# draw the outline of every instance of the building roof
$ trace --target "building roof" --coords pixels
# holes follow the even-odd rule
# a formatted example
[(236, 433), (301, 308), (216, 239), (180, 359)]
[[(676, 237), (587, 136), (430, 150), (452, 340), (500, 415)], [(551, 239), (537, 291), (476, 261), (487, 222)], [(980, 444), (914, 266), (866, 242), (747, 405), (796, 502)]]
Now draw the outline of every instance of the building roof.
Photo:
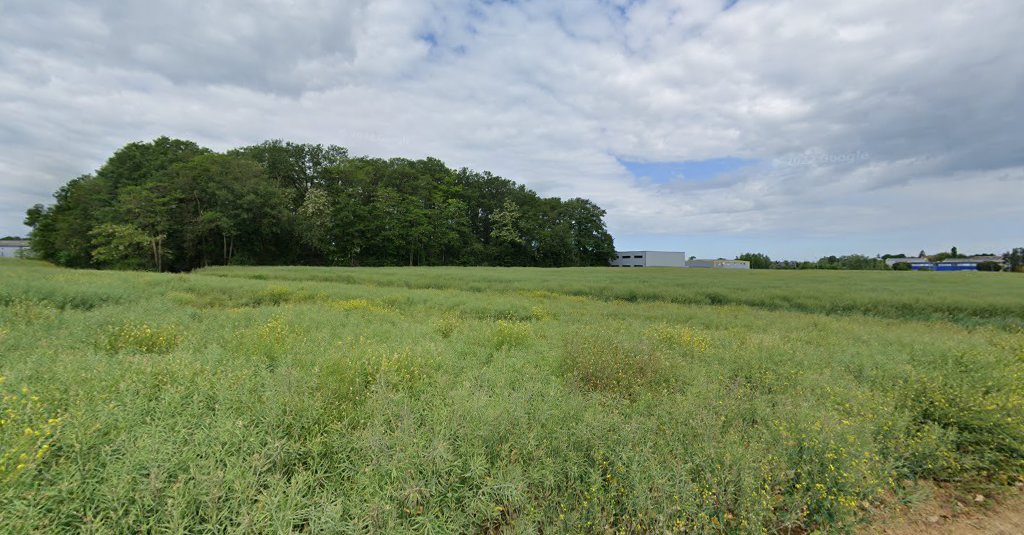
[(915, 257), (913, 258), (889, 258), (885, 260), (887, 265), (891, 266), (898, 263), (932, 263), (928, 258)]
[(645, 253), (654, 252), (661, 253), (682, 254), (686, 253), (682, 251), (669, 251), (647, 250), (624, 250), (622, 251), (616, 251), (616, 254), (631, 253)]
[(29, 247), (29, 240), (0, 240), (0, 247)]
[(951, 258), (947, 258), (940, 261), (934, 262), (926, 258), (892, 258), (886, 259), (886, 264), (890, 266), (899, 263), (909, 263), (913, 264), (924, 263), (975, 263), (988, 261), (992, 262), (1003, 263), (1004, 259), (999, 256), (989, 256), (984, 256), (961, 257)]

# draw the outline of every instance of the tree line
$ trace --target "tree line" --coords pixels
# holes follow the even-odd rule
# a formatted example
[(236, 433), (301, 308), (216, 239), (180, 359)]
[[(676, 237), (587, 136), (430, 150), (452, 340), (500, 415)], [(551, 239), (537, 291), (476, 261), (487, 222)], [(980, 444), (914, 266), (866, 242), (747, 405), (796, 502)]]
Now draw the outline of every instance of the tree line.
[(346, 148), (275, 140), (218, 153), (190, 141), (161, 137), (151, 142), (130, 143), (117, 151), (95, 172), (72, 179), (56, 192), (52, 206), (36, 205), (28, 210), (25, 222), (31, 229), (31, 248), (36, 256), (67, 267), (183, 271), (216, 264), (293, 264), (358, 266), (411, 265), (606, 266), (615, 249), (604, 222), (605, 211), (587, 199), (542, 198), (524, 186), (487, 172), (450, 168), (436, 158), (421, 159), (350, 157)]
[[(820, 269), (843, 270), (910, 270), (910, 264), (896, 264), (890, 268), (885, 261), (892, 258), (907, 258), (906, 254), (886, 254), (873, 257), (857, 254), (838, 256), (833, 255), (822, 257), (816, 261), (803, 261), (773, 260), (765, 253), (744, 253), (736, 257), (737, 260), (745, 260), (749, 262), (752, 269)], [(1024, 271), (1024, 248), (1015, 248), (1002, 254), (1004, 265), (991, 261), (981, 262), (978, 267), (978, 271), (995, 271), (1004, 270), (1018, 272)], [(918, 258), (925, 258), (933, 262), (940, 262), (947, 259), (961, 257), (957, 247), (952, 247), (950, 251), (927, 255), (923, 250), (918, 254)], [(990, 253), (981, 253), (973, 256), (997, 256)]]

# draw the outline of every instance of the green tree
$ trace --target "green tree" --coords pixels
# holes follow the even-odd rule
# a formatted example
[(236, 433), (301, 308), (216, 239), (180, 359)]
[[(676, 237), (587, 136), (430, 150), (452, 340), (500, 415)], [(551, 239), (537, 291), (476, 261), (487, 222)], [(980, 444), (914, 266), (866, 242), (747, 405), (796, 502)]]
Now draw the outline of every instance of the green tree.
[(164, 243), (168, 233), (174, 227), (173, 214), (176, 200), (172, 191), (167, 183), (155, 180), (144, 184), (123, 187), (118, 193), (115, 208), (118, 214), (118, 219), (136, 228), (148, 236), (153, 265), (158, 272), (163, 270), (164, 263), (170, 254)]
[(92, 239), (89, 234), (93, 228), (104, 222), (104, 217), (110, 205), (109, 190), (101, 179), (91, 175), (83, 175), (62, 186), (55, 194), (56, 203), (46, 211), (46, 214), (36, 221), (32, 236), (33, 242), (40, 246), (37, 250), (42, 258), (65, 266), (85, 268), (95, 266), (91, 253)]
[(557, 266), (604, 265), (615, 251), (612, 238), (604, 226), (605, 211), (587, 199), (544, 199), (522, 185), (487, 172), (453, 171), (437, 158), (411, 159), (349, 158), (345, 148), (274, 141), (218, 154), (189, 141), (162, 137), (150, 142), (131, 143), (118, 150), (95, 174), (76, 178), (57, 191), (53, 206), (35, 205), (26, 212), (34, 250), (47, 260), (72, 267), (125, 267), (134, 256), (117, 257), (115, 251), (128, 251), (129, 238), (147, 237), (148, 264), (136, 266), (176, 271), (214, 264), (251, 263), (383, 265), (484, 264)]
[(1004, 260), (1007, 264), (1008, 270), (1015, 272), (1020, 272), (1024, 271), (1024, 248), (1014, 248), (1003, 255)]
[(521, 215), (517, 204), (511, 200), (505, 200), (501, 208), (490, 214), (491, 226), (490, 236), (491, 242), (500, 253), (496, 259), (500, 263), (507, 265), (514, 265), (521, 262), (522, 257), (521, 250), (525, 242), (520, 229), (520, 219)]
[(267, 177), (262, 167), (253, 161), (241, 157), (219, 154), (204, 154), (174, 168), (167, 173), (177, 200), (175, 218), (182, 249), (188, 251), (188, 256), (178, 255), (180, 269), (188, 269), (213, 263), (229, 264), (241, 253), (250, 262), (261, 263), (269, 259), (262, 247), (265, 241), (271, 241), (281, 231), (288, 212), (285, 192)]
[(191, 141), (170, 138), (163, 136), (149, 142), (131, 142), (115, 152), (96, 173), (97, 178), (104, 182), (112, 194), (116, 194), (122, 187), (141, 184), (151, 181), (161, 173), (174, 166), (190, 160), (199, 155), (212, 153), (209, 149), (203, 148)]
[(604, 224), (605, 211), (589, 200), (580, 198), (573, 198), (561, 203), (561, 218), (569, 228), (571, 251), (571, 264), (579, 266), (606, 266), (615, 254), (613, 241)]
[(230, 154), (249, 158), (259, 163), (264, 169), (268, 177), (290, 191), (289, 197), (293, 209), (297, 209), (305, 200), (306, 195), (312, 189), (329, 185), (330, 168), (343, 164), (349, 158), (347, 149), (335, 145), (303, 144), (288, 142), (281, 140), (269, 140), (260, 144), (232, 150)]
[(92, 246), (91, 255), (97, 266), (121, 269), (142, 269), (148, 265), (149, 247), (152, 239), (145, 232), (133, 225), (128, 224), (122, 225), (106, 223), (96, 226), (89, 234)]
[(1002, 266), (1000, 263), (992, 261), (985, 261), (978, 263), (976, 268), (978, 271), (991, 272), (997, 272), (1002, 270)]
[(440, 252), (440, 263), (445, 264), (457, 257), (459, 249), (469, 241), (471, 236), (471, 231), (467, 205), (461, 200), (454, 198), (448, 198), (440, 205), (434, 215), (436, 224), (433, 228), (432, 242), (436, 244)]
[(766, 254), (758, 253), (744, 253), (735, 258), (739, 260), (749, 261), (751, 269), (769, 269), (773, 267), (772, 260)]
[(308, 192), (304, 201), (298, 210), (300, 239), (314, 248), (330, 257), (334, 257), (337, 253), (333, 232), (332, 204), (328, 193), (320, 188), (314, 188)]

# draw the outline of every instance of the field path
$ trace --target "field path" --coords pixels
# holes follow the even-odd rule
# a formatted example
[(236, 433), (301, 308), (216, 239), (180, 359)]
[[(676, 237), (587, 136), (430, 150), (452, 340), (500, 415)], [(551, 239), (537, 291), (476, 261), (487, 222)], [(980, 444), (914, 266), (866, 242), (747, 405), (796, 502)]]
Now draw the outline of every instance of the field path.
[(1017, 535), (1024, 534), (1024, 493), (1018, 492), (1016, 496), (1004, 499), (991, 508), (970, 507), (965, 510), (956, 506), (950, 507), (934, 502), (917, 507), (910, 511), (880, 521), (862, 531), (863, 535), (920, 535), (925, 534), (948, 535)]

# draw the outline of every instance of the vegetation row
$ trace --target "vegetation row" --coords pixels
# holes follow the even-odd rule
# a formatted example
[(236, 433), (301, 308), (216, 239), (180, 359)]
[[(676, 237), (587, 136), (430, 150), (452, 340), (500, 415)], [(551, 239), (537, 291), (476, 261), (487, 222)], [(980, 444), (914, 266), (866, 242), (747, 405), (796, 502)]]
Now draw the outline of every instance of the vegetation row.
[[(0, 261), (0, 532), (363, 533), (843, 533), (912, 497), (918, 481), (932, 481), (988, 496), (1019, 481), (1024, 469), (1024, 342), (1020, 330), (950, 317), (908, 320), (778, 309), (618, 299), (612, 284), (663, 292), (717, 284), (756, 295), (782, 280), (797, 292), (814, 292), (826, 282), (836, 288), (826, 299), (862, 303), (876, 285), (895, 301), (917, 301), (922, 277), (899, 273), (646, 270), (219, 268), (184, 274), (68, 270), (26, 261)], [(1024, 297), (1014, 275), (916, 274), (963, 284), (941, 286), (945, 300), (963, 305), (981, 296)]]

